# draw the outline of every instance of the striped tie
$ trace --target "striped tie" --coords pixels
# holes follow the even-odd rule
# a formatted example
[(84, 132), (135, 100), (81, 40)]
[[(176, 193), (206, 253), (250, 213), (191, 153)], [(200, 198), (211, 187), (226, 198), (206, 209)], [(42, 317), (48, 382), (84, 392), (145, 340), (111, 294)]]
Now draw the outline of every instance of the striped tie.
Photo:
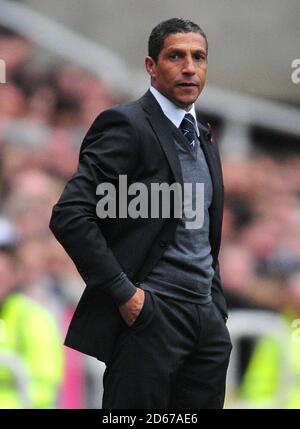
[(186, 113), (180, 125), (180, 128), (183, 134), (187, 139), (192, 149), (194, 149), (195, 145), (195, 140), (196, 142), (197, 136), (195, 126), (195, 121), (193, 116), (189, 113)]

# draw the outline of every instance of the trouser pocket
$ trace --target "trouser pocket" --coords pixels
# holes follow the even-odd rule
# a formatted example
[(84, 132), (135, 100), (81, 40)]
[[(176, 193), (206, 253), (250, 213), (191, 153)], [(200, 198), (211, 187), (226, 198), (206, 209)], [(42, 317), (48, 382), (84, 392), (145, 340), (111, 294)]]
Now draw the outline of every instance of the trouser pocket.
[(147, 326), (149, 325), (153, 318), (155, 309), (155, 301), (153, 296), (152, 293), (147, 290), (144, 290), (145, 296), (144, 303), (142, 308), (134, 323), (128, 328), (137, 331), (139, 331), (143, 329)]

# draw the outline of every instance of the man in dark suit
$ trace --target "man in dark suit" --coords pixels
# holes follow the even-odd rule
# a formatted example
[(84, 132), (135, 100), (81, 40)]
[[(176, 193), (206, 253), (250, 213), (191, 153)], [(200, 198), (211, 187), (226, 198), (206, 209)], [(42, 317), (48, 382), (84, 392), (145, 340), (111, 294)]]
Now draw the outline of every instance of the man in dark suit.
[[(204, 87), (207, 69), (207, 41), (205, 33), (193, 22), (175, 18), (163, 22), (154, 28), (149, 39), (149, 54), (144, 62), (151, 79), (151, 86), (147, 93), (138, 101), (112, 107), (99, 115), (90, 128), (81, 146), (78, 170), (67, 184), (60, 199), (53, 209), (50, 228), (73, 260), (86, 285), (69, 328), (64, 344), (105, 362), (103, 408), (223, 408), (225, 381), (231, 346), (229, 334), (226, 326), (227, 312), (219, 274), (218, 254), (220, 246), (223, 206), (223, 187), (221, 167), (217, 145), (212, 141), (210, 133), (196, 118), (194, 103)], [(167, 197), (163, 192), (163, 186), (174, 189)]]

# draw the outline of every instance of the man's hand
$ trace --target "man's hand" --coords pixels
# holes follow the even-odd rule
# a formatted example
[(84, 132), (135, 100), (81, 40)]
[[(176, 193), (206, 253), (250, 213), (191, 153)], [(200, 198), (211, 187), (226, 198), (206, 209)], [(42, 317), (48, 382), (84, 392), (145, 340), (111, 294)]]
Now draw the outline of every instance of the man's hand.
[(143, 289), (139, 288), (138, 287), (135, 293), (126, 303), (122, 304), (119, 308), (121, 315), (128, 326), (134, 325), (133, 324), (138, 316), (144, 304), (145, 294)]

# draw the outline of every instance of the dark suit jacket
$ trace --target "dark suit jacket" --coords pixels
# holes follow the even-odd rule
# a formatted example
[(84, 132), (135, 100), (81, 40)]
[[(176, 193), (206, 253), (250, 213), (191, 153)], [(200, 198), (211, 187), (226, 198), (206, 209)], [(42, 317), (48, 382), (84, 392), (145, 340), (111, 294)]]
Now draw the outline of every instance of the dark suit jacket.
[[(170, 184), (176, 181), (183, 187), (181, 169), (174, 138), (186, 143), (182, 134), (163, 113), (153, 95), (149, 91), (138, 101), (112, 107), (99, 115), (90, 128), (81, 146), (78, 170), (68, 182), (58, 202), (53, 209), (50, 228), (58, 240), (72, 259), (86, 284), (83, 294), (77, 307), (66, 337), (65, 345), (105, 361), (109, 358), (121, 320), (118, 308), (104, 288), (110, 280), (123, 271), (136, 286), (143, 281), (161, 257), (164, 251), (173, 238), (179, 218), (137, 218), (99, 219), (96, 214), (96, 205), (100, 198), (95, 194), (98, 183), (111, 182), (117, 187), (120, 174), (127, 174), (128, 186), (134, 182), (142, 182), (150, 189), (151, 182), (159, 183), (166, 182)], [(220, 280), (218, 258), (220, 245), (223, 208), (223, 185), (221, 167), (217, 144), (210, 139), (209, 130), (199, 123), (201, 134), (201, 143), (210, 170), (213, 186), (213, 199), (209, 210), (210, 216), (210, 241), (215, 273), (212, 286), (213, 300), (224, 317), (227, 318), (227, 310)]]

